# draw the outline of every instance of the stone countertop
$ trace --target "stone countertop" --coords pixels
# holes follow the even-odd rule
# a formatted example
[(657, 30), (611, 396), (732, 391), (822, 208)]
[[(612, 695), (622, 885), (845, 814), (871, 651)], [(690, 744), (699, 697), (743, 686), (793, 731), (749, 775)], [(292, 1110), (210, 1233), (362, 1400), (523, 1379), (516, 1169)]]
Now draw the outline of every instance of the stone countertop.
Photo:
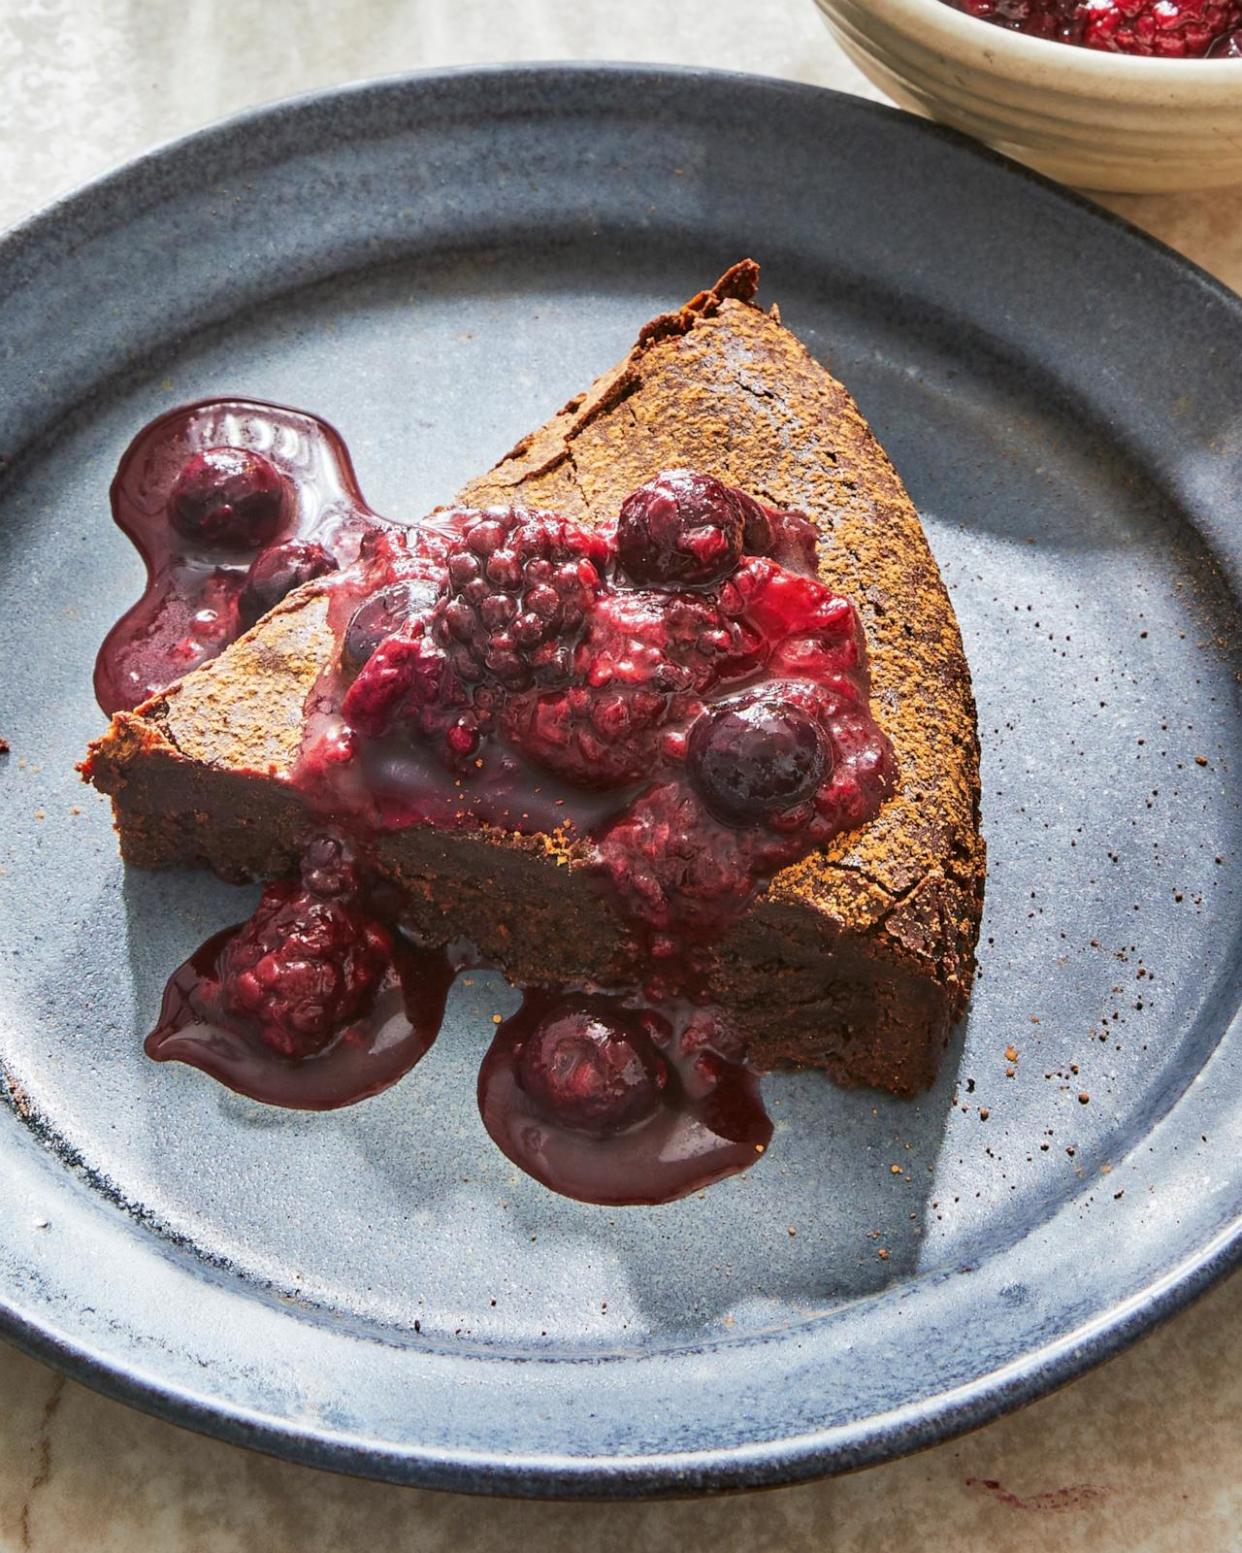
[[(969, 1436), (905, 1460), (832, 1482), (706, 1502), (601, 1506), (488, 1501), (373, 1485), (298, 1468), (183, 1432), (110, 1402), (0, 1347), (0, 1553), (293, 1553), (409, 1548), (489, 1553), (525, 1543), (586, 1553), (682, 1547), (724, 1553), (809, 1553), (935, 1547), (939, 1553), (1042, 1553), (1053, 1544), (1105, 1553), (1233, 1553), (1242, 1547), (1242, 1279), (1232, 1280), (1124, 1355), (1051, 1397)], [(231, 0), (227, 7), (204, 0), (6, 0), (0, 7), (0, 228), (146, 147), (258, 102), (351, 79), (435, 65), (570, 58), (671, 62), (756, 71), (877, 97), (823, 30), (809, 0), (630, 1), (624, 7), (595, 0), (349, 0)], [(1101, 201), (1242, 290), (1242, 190), (1180, 196), (1104, 196)]]

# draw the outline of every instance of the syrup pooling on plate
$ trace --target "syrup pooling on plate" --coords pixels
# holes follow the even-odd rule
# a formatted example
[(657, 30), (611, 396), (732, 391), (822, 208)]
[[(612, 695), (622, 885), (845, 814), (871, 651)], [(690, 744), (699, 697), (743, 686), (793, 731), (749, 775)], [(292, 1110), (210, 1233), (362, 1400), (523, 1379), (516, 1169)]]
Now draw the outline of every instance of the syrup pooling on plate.
[(362, 500), (343, 441), (327, 424), (299, 411), (247, 400), (206, 401), (169, 412), (140, 431), (122, 458), (110, 492), (114, 519), (134, 544), (148, 568), (143, 595), (109, 632), (97, 657), (94, 682), (97, 699), (105, 713), (131, 709), (178, 678), (214, 658), (294, 586), (352, 563), (362, 536), (376, 521)]
[[(719, 943), (773, 873), (872, 817), (895, 780), (891, 747), (871, 715), (863, 636), (853, 606), (818, 580), (812, 526), (700, 471), (668, 470), (629, 495), (614, 518), (591, 528), (550, 511), (447, 509), (410, 528), (383, 522), (365, 507), (336, 433), (295, 411), (202, 405), (163, 419), (136, 440), (118, 477), (117, 513), (152, 565), (152, 588), (119, 629), (113, 657), (161, 688), (180, 660), (166, 649), (213, 588), (234, 606), (211, 652), (296, 587), (323, 598), (336, 646), (305, 703), (302, 751), (288, 779), (309, 813), (301, 880), (269, 884), (251, 921), (212, 939), (170, 981), (150, 1055), (187, 1061), (257, 1098), (320, 1109), (362, 1098), (407, 1072), (432, 1042), (451, 974), (447, 960), (411, 945), (376, 860), (380, 836), (412, 826), (547, 834), (594, 882), (616, 920), (632, 985), (613, 989), (529, 988), (520, 1011), (499, 1028), (480, 1073), (479, 1104), (488, 1131), (510, 1159), (556, 1191), (604, 1203), (662, 1202), (744, 1168), (763, 1152), (771, 1132), (742, 1043), (723, 1011), (700, 1005)], [(229, 425), (245, 427), (234, 444), (217, 440)]]
[(500, 1027), (479, 1073), (479, 1108), (489, 1135), (510, 1160), (549, 1188), (582, 1200), (612, 1205), (656, 1204), (677, 1198), (751, 1166), (767, 1148), (773, 1128), (760, 1099), (758, 1075), (746, 1065), (741, 1045), (716, 1013), (679, 1004), (655, 1010), (600, 996), (564, 996), (540, 990), (527, 993), (519, 1010)]
[(460, 962), (444, 948), (429, 950), (412, 944), (377, 913), (349, 849), (339, 837), (324, 834), (307, 846), (299, 880), (270, 883), (251, 919), (210, 937), (172, 976), (166, 989), (158, 1024), (146, 1041), (146, 1053), (157, 1061), (179, 1060), (198, 1067), (240, 1093), (269, 1104), (312, 1110), (335, 1109), (378, 1093), (406, 1074), (430, 1048), (439, 1031), (447, 995)]

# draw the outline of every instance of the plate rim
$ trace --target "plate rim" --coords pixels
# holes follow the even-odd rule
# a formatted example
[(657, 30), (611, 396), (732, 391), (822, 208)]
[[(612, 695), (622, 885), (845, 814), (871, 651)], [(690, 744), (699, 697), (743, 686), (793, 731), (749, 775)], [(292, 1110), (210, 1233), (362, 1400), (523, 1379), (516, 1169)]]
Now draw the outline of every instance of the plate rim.
[[(0, 1339), (107, 1395), (174, 1424), (305, 1465), (393, 1482), (471, 1493), (602, 1500), (664, 1497), (795, 1483), (880, 1463), (946, 1441), (1014, 1410), (1085, 1373), (1185, 1307), (1242, 1263), (1242, 1214), (1162, 1276), (1051, 1342), (965, 1384), (857, 1422), (771, 1440), (641, 1456), (518, 1455), (363, 1443), (325, 1428), (285, 1421), (139, 1372), (0, 1296)], [(904, 122), (905, 132), (946, 142), (956, 153), (981, 160), (1111, 229), (1182, 278), (1204, 288), (1242, 322), (1242, 299), (1215, 276), (1129, 221), (947, 127), (835, 89), (750, 73), (691, 66), (577, 60), (433, 68), (372, 77), (275, 99), (166, 140), (84, 182), (0, 232), (0, 266), (57, 238), (65, 226), (126, 200), (150, 169), (175, 174), (177, 158), (215, 143), (225, 147), (254, 126), (333, 103), (346, 104), (369, 93), (402, 95), (439, 82), (524, 78), (549, 81), (564, 77), (729, 82), (744, 92), (831, 100), (860, 117)], [(32, 438), (15, 445), (7, 462), (17, 466), (29, 451)]]
[(710, 1449), (629, 1456), (503, 1455), (460, 1449), (451, 1452), (360, 1443), (322, 1428), (292, 1425), (182, 1387), (149, 1381), (105, 1359), (85, 1345), (60, 1336), (51, 1322), (36, 1322), (0, 1298), (0, 1337), (26, 1354), (106, 1396), (170, 1424), (302, 1466), (399, 1485), (483, 1496), (606, 1502), (679, 1498), (796, 1485), (884, 1464), (955, 1439), (1034, 1402), (1089, 1372), (1159, 1327), (1242, 1266), (1242, 1219), (1240, 1215), (1197, 1254), (1184, 1259), (1157, 1284), (1111, 1307), (1059, 1339), (965, 1385), (854, 1424), (772, 1440)]

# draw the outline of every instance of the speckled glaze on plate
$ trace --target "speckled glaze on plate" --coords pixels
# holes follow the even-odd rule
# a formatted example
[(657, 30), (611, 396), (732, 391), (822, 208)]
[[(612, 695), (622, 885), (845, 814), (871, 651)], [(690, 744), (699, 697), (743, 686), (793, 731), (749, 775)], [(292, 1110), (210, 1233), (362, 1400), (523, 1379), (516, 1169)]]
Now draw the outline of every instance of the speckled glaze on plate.
[[(1038, 1395), (1127, 1343), (1238, 1260), (1242, 1185), (1235, 594), (1242, 565), (1242, 305), (1190, 265), (1087, 205), (946, 132), (836, 94), (745, 77), (623, 68), (551, 67), (443, 74), (363, 85), (278, 106), (156, 152), (40, 216), (0, 244), (0, 730), (13, 746), (0, 768), (0, 1180), (0, 1327), (16, 1342), (102, 1388), (176, 1421), (317, 1465), (446, 1488), (608, 1497), (770, 1484), (858, 1466), (930, 1443)], [(124, 874), (103, 802), (77, 785), (72, 765), (99, 726), (89, 671), (101, 634), (138, 591), (138, 563), (107, 517), (106, 484), (135, 428), (168, 405), (226, 391), (303, 405), (339, 426), (375, 507), (412, 517), (452, 491), (626, 350), (638, 325), (748, 252), (765, 263), (763, 295), (854, 391), (912, 490), (956, 601), (979, 697), (991, 872), (978, 992), (934, 1090), (913, 1105), (795, 1075), (767, 1082), (777, 1137), (760, 1165), (701, 1196), (654, 1210), (605, 1210), (559, 1199), (515, 1172), (487, 1141), (473, 1105), (473, 1072), (511, 992), (482, 973), (456, 989), (442, 1040), (406, 1083), (327, 1117), (266, 1110), (140, 1052), (166, 974), (210, 929), (244, 915), (253, 894), (192, 874)]]

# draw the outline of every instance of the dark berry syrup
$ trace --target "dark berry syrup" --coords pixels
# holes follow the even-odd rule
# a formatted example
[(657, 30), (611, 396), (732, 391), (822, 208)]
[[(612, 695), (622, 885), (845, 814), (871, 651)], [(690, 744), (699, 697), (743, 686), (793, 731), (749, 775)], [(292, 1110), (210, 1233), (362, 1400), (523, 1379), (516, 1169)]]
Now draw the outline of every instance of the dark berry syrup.
[(347, 845), (339, 838), (324, 834), (307, 845), (299, 880), (267, 884), (250, 920), (213, 935), (174, 973), (166, 988), (158, 1024), (145, 1043), (146, 1054), (157, 1061), (178, 1060), (199, 1068), (237, 1092), (268, 1104), (307, 1110), (335, 1109), (378, 1093), (406, 1074), (425, 1054), (438, 1034), (449, 990), (459, 967), (447, 948), (422, 949), (372, 912)]
[(252, 400), (209, 401), (174, 410), (147, 425), (125, 452), (111, 488), (112, 515), (147, 564), (147, 583), (141, 598), (110, 630), (97, 657), (94, 680), (96, 696), (105, 713), (131, 709), (175, 680), (216, 656), (295, 586), (354, 561), (361, 538), (376, 522), (361, 498), (345, 446), (332, 427), (302, 412)]
[(96, 679), (104, 709), (132, 705), (216, 653), (291, 591), (306, 584), (325, 597), (338, 648), (306, 702), (302, 752), (291, 778), (311, 816), (300, 880), (270, 883), (251, 921), (213, 937), (172, 977), (148, 1054), (191, 1063), (257, 1100), (316, 1109), (352, 1103), (401, 1078), (432, 1044), (454, 970), (447, 953), (414, 946), (371, 858), (378, 835), (411, 826), (549, 833), (588, 871), (622, 925), (626, 987), (528, 988), (519, 1011), (499, 1027), (479, 1074), (479, 1107), (488, 1133), (511, 1161), (555, 1191), (602, 1204), (663, 1203), (749, 1166), (766, 1150), (772, 1131), (740, 1036), (707, 995), (716, 945), (773, 873), (872, 817), (895, 781), (891, 748), (871, 715), (863, 638), (854, 608), (817, 579), (814, 530), (800, 514), (775, 510), (703, 473), (668, 470), (629, 496), (612, 522), (590, 529), (552, 513), (513, 508), (442, 511), (414, 527), (384, 522), (365, 507), (338, 435), (299, 412), (240, 402), (192, 406), (153, 423), (127, 453), (114, 487), (114, 513), (148, 560), (149, 590), (105, 642)]
[(518, 1012), (502, 1025), (481, 1067), (478, 1088), (479, 1107), (487, 1131), (506, 1156), (545, 1186), (580, 1200), (611, 1205), (666, 1202), (750, 1167), (766, 1150), (773, 1128), (760, 1099), (758, 1074), (745, 1064), (743, 1047), (715, 1012), (679, 1005), (657, 1009), (629, 1005), (621, 998), (536, 991), (527, 993)]

